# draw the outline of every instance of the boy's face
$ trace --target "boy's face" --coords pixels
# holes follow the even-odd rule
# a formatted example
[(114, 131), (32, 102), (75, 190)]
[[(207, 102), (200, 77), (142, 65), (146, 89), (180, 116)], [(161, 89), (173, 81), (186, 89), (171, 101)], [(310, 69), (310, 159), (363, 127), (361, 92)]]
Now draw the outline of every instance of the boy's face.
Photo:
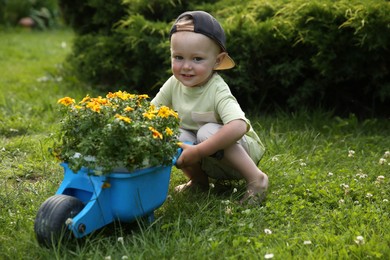
[(210, 78), (212, 76), (213, 70), (222, 60), (226, 53), (220, 53), (220, 47), (212, 40), (204, 35), (192, 32), (182, 31), (173, 34), (171, 38), (171, 64), (173, 75), (183, 84), (188, 87), (195, 87), (200, 86), (207, 82)]

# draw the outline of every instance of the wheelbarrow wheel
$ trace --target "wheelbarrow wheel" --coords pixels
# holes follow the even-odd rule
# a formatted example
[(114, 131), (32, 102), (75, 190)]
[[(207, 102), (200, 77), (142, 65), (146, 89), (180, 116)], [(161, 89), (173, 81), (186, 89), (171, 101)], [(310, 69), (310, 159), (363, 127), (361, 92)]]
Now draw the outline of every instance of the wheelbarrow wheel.
[(66, 224), (67, 220), (74, 217), (83, 209), (84, 205), (80, 200), (74, 197), (66, 195), (54, 195), (46, 200), (41, 206), (38, 211), (34, 224), (34, 228), (36, 235), (37, 240), (40, 245), (48, 247), (55, 245), (62, 240), (60, 239), (68, 240), (72, 235), (68, 229)]

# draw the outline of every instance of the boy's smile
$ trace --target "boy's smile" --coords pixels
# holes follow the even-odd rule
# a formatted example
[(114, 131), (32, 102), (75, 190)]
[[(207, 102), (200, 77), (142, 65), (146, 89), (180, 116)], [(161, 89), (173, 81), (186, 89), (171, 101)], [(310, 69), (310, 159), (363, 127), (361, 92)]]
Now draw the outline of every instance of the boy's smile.
[(187, 87), (195, 87), (200, 86), (207, 82), (213, 74), (213, 70), (224, 57), (225, 53), (220, 53), (220, 49), (219, 46), (206, 36), (192, 32), (182, 31), (184, 32), (178, 32), (172, 35), (171, 42), (171, 55), (172, 71), (174, 76)]

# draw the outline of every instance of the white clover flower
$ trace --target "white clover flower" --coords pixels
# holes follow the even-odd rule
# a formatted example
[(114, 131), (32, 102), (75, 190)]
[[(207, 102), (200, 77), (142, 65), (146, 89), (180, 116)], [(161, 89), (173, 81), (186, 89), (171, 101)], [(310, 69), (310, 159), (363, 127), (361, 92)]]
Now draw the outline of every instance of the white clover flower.
[(373, 194), (369, 193), (368, 194), (367, 192), (366, 197), (369, 198), (373, 197)]
[(382, 175), (381, 175), (377, 177), (377, 181), (382, 181), (386, 178)]
[(328, 176), (333, 176), (334, 174), (332, 172), (328, 172)]
[(228, 206), (227, 206), (225, 210), (225, 214), (230, 215), (234, 214), (232, 212), (232, 208)]
[(272, 259), (274, 256), (274, 254), (270, 253), (269, 254), (265, 254), (264, 258), (267, 259)]
[(386, 203), (390, 201), (387, 199), (383, 199), (383, 202), (387, 202)]
[(121, 259), (124, 260), (129, 259), (128, 256), (124, 255), (124, 257), (123, 255)]
[(356, 205), (359, 205), (360, 203), (360, 202), (356, 200), (357, 201), (354, 201), (355, 206)]
[(355, 153), (355, 151), (353, 150), (349, 150), (348, 153), (348, 157), (354, 157)]
[(380, 158), (379, 160), (379, 164), (382, 165), (383, 165), (388, 161), (384, 158)]
[(226, 205), (230, 204), (230, 200), (222, 200), (221, 203), (225, 205)]
[(236, 193), (237, 192), (237, 188), (234, 188), (233, 191), (233, 193)]
[(337, 202), (340, 204), (344, 204), (345, 203), (344, 199), (341, 199)]
[(369, 175), (362, 173), (358, 173), (357, 172), (356, 177), (363, 178), (365, 178)]
[(122, 237), (118, 237), (117, 241), (123, 245), (124, 243), (124, 238)]
[(103, 259), (107, 260), (111, 260), (111, 256), (107, 256)]
[(390, 151), (387, 151), (385, 152), (383, 157), (386, 158), (390, 158)]
[(343, 183), (343, 184), (340, 185), (340, 187), (341, 187), (345, 190), (349, 189), (349, 185)]
[(269, 229), (264, 229), (265, 234), (270, 235), (268, 234), (272, 234), (272, 231)]
[(271, 159), (271, 161), (275, 162), (280, 160), (275, 156), (274, 155)]
[(307, 241), (304, 241), (304, 245), (310, 245), (313, 243), (309, 240), (305, 240)]
[(65, 224), (67, 225), (71, 225), (73, 223), (73, 219), (72, 218), (68, 218), (67, 220), (66, 218)]
[(209, 184), (210, 188), (214, 188), (216, 186), (212, 183)]
[(301, 161), (300, 166), (304, 167), (308, 165), (307, 164), (303, 162), (302, 163)]
[(361, 245), (359, 244), (364, 244), (364, 240), (363, 236), (357, 236), (355, 242), (356, 244)]
[(62, 43), (61, 41), (61, 48), (66, 48), (67, 47), (67, 43), (63, 41)]

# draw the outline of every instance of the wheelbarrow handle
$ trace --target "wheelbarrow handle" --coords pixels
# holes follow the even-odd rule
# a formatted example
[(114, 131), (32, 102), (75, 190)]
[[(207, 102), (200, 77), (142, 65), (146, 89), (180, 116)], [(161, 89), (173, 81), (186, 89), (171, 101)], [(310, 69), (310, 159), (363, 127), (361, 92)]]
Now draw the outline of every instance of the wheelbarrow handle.
[[(180, 146), (177, 150), (177, 152), (174, 157), (172, 161), (172, 164), (175, 165), (176, 165), (178, 159), (181, 155), (183, 151), (183, 150)], [(182, 142), (188, 145), (194, 145), (194, 143), (190, 142)]]

